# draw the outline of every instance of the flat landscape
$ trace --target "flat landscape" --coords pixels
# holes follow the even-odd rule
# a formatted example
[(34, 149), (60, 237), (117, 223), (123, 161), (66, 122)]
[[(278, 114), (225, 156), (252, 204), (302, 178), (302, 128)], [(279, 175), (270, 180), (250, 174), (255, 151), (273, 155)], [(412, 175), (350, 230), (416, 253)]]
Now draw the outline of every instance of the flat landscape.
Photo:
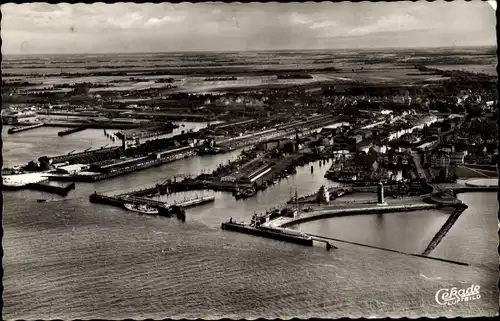
[[(386, 50), (358, 50), (275, 52), (185, 53), (95, 55), (47, 56), (40, 59), (20, 56), (5, 56), (2, 68), (2, 76), (5, 82), (18, 81), (26, 82), (23, 90), (42, 90), (50, 92), (68, 92), (69, 88), (59, 88), (70, 84), (88, 82), (100, 85), (90, 89), (90, 92), (116, 92), (154, 88), (162, 89), (167, 93), (245, 90), (250, 90), (262, 87), (284, 87), (298, 85), (306, 85), (347, 84), (351, 83), (413, 85), (423, 82), (433, 82), (449, 78), (438, 74), (419, 70), (415, 66), (422, 66), (444, 70), (460, 70), (495, 75), (495, 50), (491, 48), (481, 48), (453, 50), (444, 49), (398, 50), (388, 54)], [(169, 84), (157, 81), (164, 77), (172, 78)], [(235, 78), (219, 80), (221, 76)]]

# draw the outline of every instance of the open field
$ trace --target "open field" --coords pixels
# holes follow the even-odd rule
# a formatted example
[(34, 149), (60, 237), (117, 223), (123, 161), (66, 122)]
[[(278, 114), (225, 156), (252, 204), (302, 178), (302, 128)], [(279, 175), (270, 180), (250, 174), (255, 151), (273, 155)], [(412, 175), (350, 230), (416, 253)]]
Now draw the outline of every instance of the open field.
[[(415, 65), (422, 65), (443, 70), (463, 70), (495, 75), (496, 58), (494, 49), (490, 48), (398, 50), (392, 52), (367, 50), (263, 52), (201, 53), (184, 53), (93, 55), (56, 56), (39, 59), (35, 57), (5, 56), (2, 67), (2, 75), (5, 82), (26, 81), (30, 84), (21, 86), (23, 90), (47, 89), (52, 92), (51, 86), (87, 82), (110, 86), (106, 88), (91, 88), (90, 92), (141, 90), (151, 88), (164, 88), (170, 92), (200, 92), (259, 88), (263, 86), (275, 86), (304, 85), (323, 82), (330, 84), (351, 82), (387, 84), (410, 85), (424, 81), (431, 82), (447, 78), (436, 74), (417, 70)], [(299, 73), (311, 75), (312, 79), (277, 79), (278, 75)], [(237, 80), (213, 81), (205, 81), (205, 77), (234, 76)], [(155, 83), (155, 79), (170, 77), (174, 88), (167, 88), (167, 83)], [(66, 91), (58, 88), (58, 92)]]

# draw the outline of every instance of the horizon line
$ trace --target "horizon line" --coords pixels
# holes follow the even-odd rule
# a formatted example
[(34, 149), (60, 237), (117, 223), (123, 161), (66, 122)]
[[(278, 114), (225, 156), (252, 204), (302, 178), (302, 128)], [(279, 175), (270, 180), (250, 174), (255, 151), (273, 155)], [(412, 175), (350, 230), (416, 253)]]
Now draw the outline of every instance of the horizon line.
[(113, 55), (140, 54), (173, 54), (196, 53), (215, 53), (238, 52), (274, 52), (287, 51), (291, 52), (296, 51), (296, 52), (305, 51), (335, 51), (358, 50), (364, 51), (377, 50), (414, 50), (437, 49), (482, 48), (496, 48), (495, 44), (491, 45), (469, 45), (447, 46), (430, 46), (408, 47), (374, 47), (370, 48), (366, 47), (325, 48), (307, 49), (242, 49), (213, 50), (194, 50), (172, 51), (159, 51), (143, 52), (139, 51), (121, 52), (86, 52), (64, 53), (52, 53), (48, 52), (44, 53), (1, 53), (3, 57), (8, 56), (27, 56), (50, 55)]

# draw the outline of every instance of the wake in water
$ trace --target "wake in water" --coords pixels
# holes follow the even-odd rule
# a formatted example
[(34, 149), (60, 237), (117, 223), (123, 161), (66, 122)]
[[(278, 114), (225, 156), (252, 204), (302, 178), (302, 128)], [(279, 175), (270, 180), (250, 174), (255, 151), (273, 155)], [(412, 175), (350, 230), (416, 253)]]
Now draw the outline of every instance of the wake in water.
[(420, 276), (428, 280), (441, 280), (441, 277), (433, 277), (435, 278), (431, 277), (428, 277), (422, 274), (420, 274)]

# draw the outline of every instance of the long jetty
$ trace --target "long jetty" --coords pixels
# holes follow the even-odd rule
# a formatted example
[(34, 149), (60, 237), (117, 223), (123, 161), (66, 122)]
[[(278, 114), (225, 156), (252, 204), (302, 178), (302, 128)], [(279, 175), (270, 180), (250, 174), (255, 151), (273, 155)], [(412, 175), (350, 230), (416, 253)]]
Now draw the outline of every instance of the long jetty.
[(82, 131), (89, 128), (89, 126), (87, 125), (82, 125), (84, 126), (74, 127), (76, 128), (71, 128), (58, 132), (58, 136), (65, 136), (74, 133)]
[(26, 131), (44, 126), (46, 124), (42, 123), (38, 123), (36, 124), (25, 126), (20, 126), (11, 128), (8, 130), (8, 134), (12, 134), (20, 132)]
[(377, 249), (406, 255), (430, 259), (444, 262), (467, 266), (470, 264), (462, 262), (457, 261), (442, 259), (440, 258), (430, 257), (423, 254), (422, 255), (418, 254), (405, 252), (397, 250), (380, 247), (365, 244), (349, 241), (334, 238), (317, 235), (311, 234), (307, 234), (310, 236), (314, 238), (315, 239), (321, 239), (332, 240), (338, 242), (350, 244), (360, 246)]

